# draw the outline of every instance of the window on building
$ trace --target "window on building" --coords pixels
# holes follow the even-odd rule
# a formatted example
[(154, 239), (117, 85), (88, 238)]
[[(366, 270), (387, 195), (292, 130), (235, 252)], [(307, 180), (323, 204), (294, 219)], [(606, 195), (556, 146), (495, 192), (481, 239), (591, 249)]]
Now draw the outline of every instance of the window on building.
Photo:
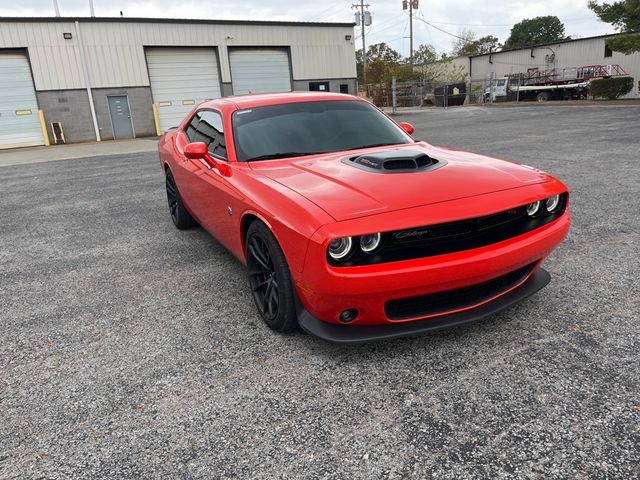
[(329, 92), (330, 90), (329, 86), (329, 82), (309, 82), (309, 89), (310, 91), (314, 91)]
[(340, 93), (344, 94), (348, 94), (349, 92), (349, 88), (348, 84), (340, 84)]
[(605, 44), (604, 57), (612, 57), (613, 53), (613, 52), (609, 47), (609, 46)]

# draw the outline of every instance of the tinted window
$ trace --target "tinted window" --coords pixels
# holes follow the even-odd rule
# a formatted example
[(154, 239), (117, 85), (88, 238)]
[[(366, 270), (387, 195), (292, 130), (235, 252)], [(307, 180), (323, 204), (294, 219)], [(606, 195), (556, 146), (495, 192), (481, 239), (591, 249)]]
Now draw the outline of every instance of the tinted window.
[(239, 161), (246, 161), (318, 153), (323, 153), (361, 148), (368, 146), (404, 144), (413, 143), (412, 139), (402, 130), (377, 109), (368, 103), (360, 101), (320, 101), (283, 104), (236, 111), (232, 116), (237, 156)]
[(221, 115), (215, 111), (207, 110), (201, 110), (195, 115), (185, 132), (190, 142), (204, 142), (208, 147), (209, 153), (218, 157), (225, 159), (227, 158), (226, 146), (225, 142)]
[(220, 114), (216, 112), (208, 110), (204, 110), (203, 114), (197, 128), (197, 141), (201, 141), (207, 144), (210, 154), (226, 159), (227, 155), (223, 129), (222, 119)]
[(197, 112), (194, 116), (189, 124), (185, 130), (186, 135), (189, 140), (189, 142), (193, 142), (196, 134), (196, 128), (199, 122), (200, 118), (202, 112)]

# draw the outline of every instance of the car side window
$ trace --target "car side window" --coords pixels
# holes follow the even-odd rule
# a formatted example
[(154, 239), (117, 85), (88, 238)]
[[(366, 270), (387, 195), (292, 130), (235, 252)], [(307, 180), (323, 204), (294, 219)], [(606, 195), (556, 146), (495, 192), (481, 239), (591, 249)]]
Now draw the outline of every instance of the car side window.
[(210, 110), (204, 110), (196, 129), (196, 141), (204, 142), (207, 146), (210, 154), (222, 159), (227, 159), (227, 154), (222, 121), (222, 117), (218, 112)]
[(198, 111), (193, 117), (191, 121), (184, 131), (190, 143), (195, 141), (196, 133), (197, 126), (200, 120), (203, 111)]

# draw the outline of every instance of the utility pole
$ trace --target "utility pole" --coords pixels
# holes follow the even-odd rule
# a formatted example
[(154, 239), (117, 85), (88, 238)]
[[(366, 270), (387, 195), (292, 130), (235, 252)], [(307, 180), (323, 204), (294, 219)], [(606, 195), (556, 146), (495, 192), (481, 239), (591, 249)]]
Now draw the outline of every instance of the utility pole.
[(411, 68), (413, 69), (413, 16), (414, 0), (410, 0), (409, 3), (409, 14), (410, 20), (409, 24), (410, 30), (410, 53), (409, 60)]
[(53, 0), (53, 3), (55, 15), (56, 17), (60, 17), (60, 13), (58, 4), (57, 0)]
[(411, 67), (413, 68), (413, 50), (414, 52), (413, 45), (413, 12), (419, 8), (419, 0), (403, 0), (402, 5), (404, 10), (409, 10), (409, 19), (410, 37), (409, 35), (410, 43), (410, 49), (409, 62)]
[(366, 51), (365, 28), (366, 26), (370, 26), (372, 24), (371, 15), (370, 11), (365, 11), (370, 5), (364, 3), (364, 0), (360, 0), (360, 4), (353, 4), (352, 7), (359, 10), (356, 14), (356, 24), (362, 27), (362, 40), (363, 74), (363, 85), (366, 85), (366, 74), (367, 64)]

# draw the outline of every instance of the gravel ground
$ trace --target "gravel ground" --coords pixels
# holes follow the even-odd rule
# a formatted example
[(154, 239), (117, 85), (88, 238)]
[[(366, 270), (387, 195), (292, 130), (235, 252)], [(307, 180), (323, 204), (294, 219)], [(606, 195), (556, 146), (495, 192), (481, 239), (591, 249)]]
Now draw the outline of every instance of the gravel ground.
[(549, 106), (534, 108), (463, 108), (401, 116), (416, 125), (418, 138), (521, 161), (556, 174), (571, 187), (573, 226), (569, 238), (544, 264), (554, 277), (550, 286), (531, 299), (491, 319), (471, 326), (399, 341), (352, 347), (333, 346), (301, 333), (283, 336), (265, 329), (252, 305), (243, 267), (202, 230), (179, 232), (170, 224), (157, 155), (144, 153), (0, 168), (1, 249), (0, 254), (0, 478), (265, 478), (375, 479), (380, 478), (452, 478), (627, 479), (640, 477), (640, 373), (638, 332), (640, 251), (639, 186), (640, 107)]

